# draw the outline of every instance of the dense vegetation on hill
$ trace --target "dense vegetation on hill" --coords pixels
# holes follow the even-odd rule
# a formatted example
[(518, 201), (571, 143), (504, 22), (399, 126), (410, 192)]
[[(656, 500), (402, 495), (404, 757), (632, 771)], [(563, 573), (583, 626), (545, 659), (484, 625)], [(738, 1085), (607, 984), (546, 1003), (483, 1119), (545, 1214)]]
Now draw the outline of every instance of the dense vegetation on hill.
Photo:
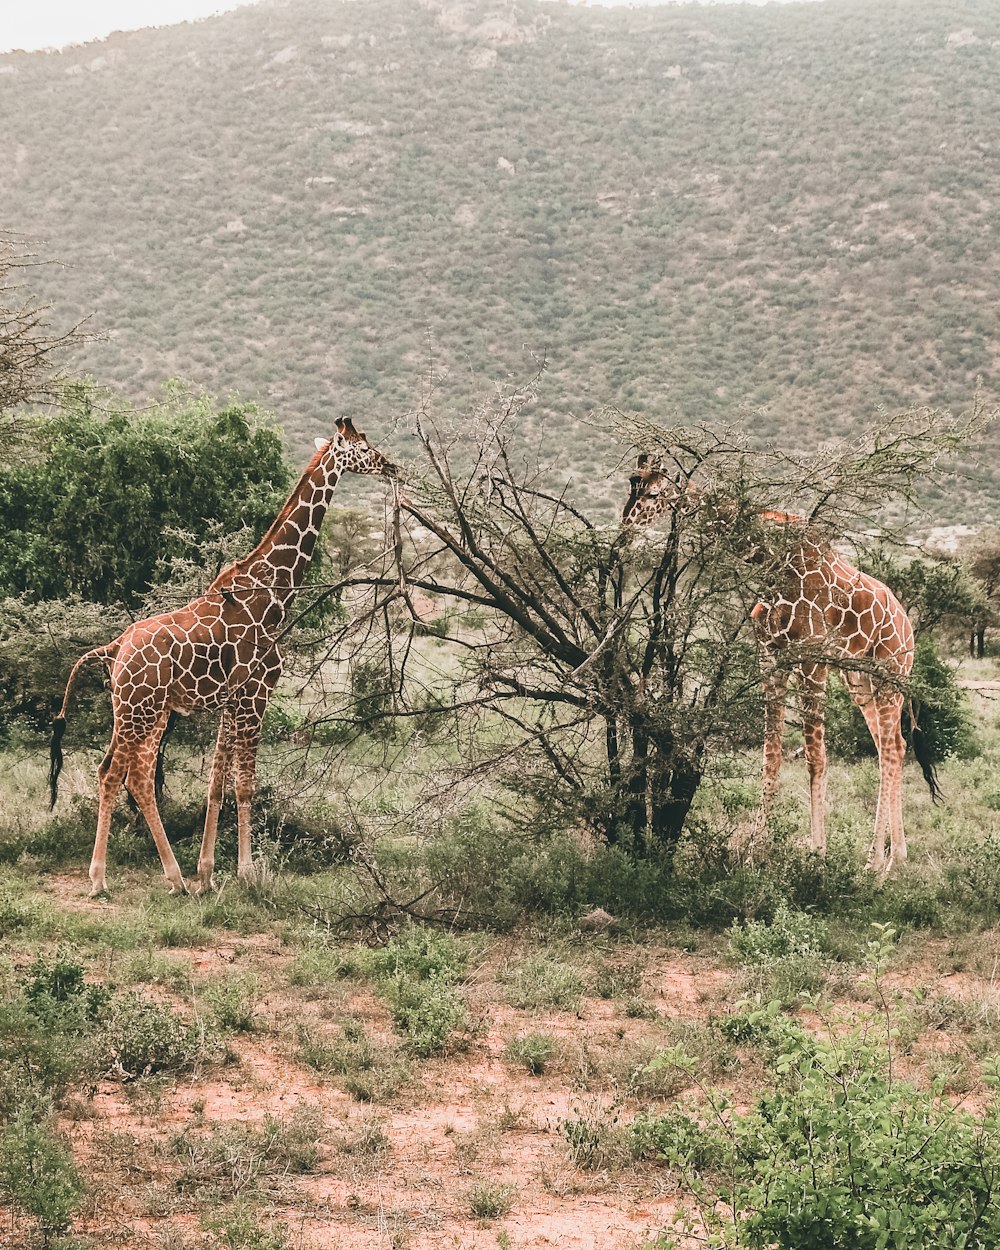
[[(888, 0), (828, 0), (822, 5), (584, 8), (521, 0), (367, 0), (362, 4), (273, 0), (200, 23), (125, 34), (68, 51), (0, 56), (0, 223), (36, 239), (66, 267), (38, 270), (38, 286), (67, 319), (90, 312), (107, 339), (88, 348), (77, 363), (139, 399), (172, 374), (221, 394), (234, 389), (279, 411), (296, 451), (334, 413), (359, 413), (380, 435), (418, 401), (431, 371), (449, 371), (441, 402), (458, 406), (492, 380), (526, 379), (543, 359), (547, 370), (533, 430), (573, 472), (604, 494), (603, 434), (585, 419), (607, 402), (657, 418), (741, 420), (759, 437), (794, 446), (866, 425), (876, 403), (965, 405), (980, 374), (990, 395), (1000, 389), (997, 244), (1000, 174), (991, 131), (1000, 54), (1000, 7), (983, 0)], [(995, 483), (932, 502), (941, 519), (997, 513)]]

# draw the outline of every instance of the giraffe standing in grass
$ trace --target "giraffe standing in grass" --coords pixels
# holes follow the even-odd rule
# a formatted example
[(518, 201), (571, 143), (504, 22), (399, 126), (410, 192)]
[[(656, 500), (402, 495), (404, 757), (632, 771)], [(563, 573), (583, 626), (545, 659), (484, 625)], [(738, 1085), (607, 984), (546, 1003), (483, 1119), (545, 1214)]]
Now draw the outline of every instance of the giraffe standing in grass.
[[(877, 748), (880, 780), (869, 867), (883, 875), (907, 858), (902, 809), (902, 772), (906, 746), (901, 727), (904, 687), (914, 664), (914, 634), (907, 612), (885, 584), (855, 568), (801, 517), (777, 511), (762, 511), (757, 520), (778, 532), (775, 554), (751, 546), (743, 558), (767, 566), (766, 595), (752, 610), (751, 617), (760, 648), (765, 703), (762, 808), (765, 819), (774, 804), (783, 755), (782, 742), (789, 677), (795, 676), (801, 708), (810, 794), (810, 847), (822, 855), (825, 851), (826, 752), (824, 723), (826, 691), (830, 667), (836, 667), (861, 712)], [(696, 488), (683, 488), (665, 473), (656, 458), (640, 454), (621, 522), (629, 528), (644, 528), (669, 509), (698, 506), (701, 500)], [(913, 749), (935, 800), (940, 794), (926, 748), (914, 724)]]
[(238, 877), (245, 881), (253, 875), (250, 834), (250, 802), (255, 780), (256, 758), (266, 706), (283, 668), (277, 640), (312, 558), (322, 522), (343, 472), (395, 476), (396, 470), (347, 419), (338, 419), (333, 439), (316, 439), (317, 451), (261, 542), (246, 556), (222, 571), (204, 593), (182, 608), (135, 623), (113, 641), (84, 654), (71, 669), (61, 710), (54, 723), (50, 780), (53, 807), (62, 763), (61, 743), (71, 689), (81, 666), (98, 658), (108, 666), (114, 721), (112, 741), (98, 769), (99, 801), (97, 833), (89, 872), (92, 897), (106, 893), (106, 855), (113, 805), (125, 782), (150, 828), (172, 894), (187, 890), (158, 812), (154, 783), (159, 744), (171, 712), (187, 715), (197, 710), (221, 709), (221, 720), (211, 768), (208, 802), (195, 890), (211, 890), (218, 818), (230, 772), (234, 774), (238, 816)]

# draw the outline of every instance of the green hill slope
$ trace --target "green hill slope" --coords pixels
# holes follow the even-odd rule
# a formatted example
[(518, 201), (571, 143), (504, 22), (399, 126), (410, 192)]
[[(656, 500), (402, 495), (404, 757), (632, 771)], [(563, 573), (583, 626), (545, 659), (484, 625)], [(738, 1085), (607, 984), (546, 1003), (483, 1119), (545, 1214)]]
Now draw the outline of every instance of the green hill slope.
[[(32, 236), (67, 267), (38, 271), (43, 293), (65, 317), (90, 312), (109, 340), (88, 348), (81, 365), (138, 399), (171, 374), (221, 394), (235, 388), (277, 410), (297, 448), (334, 414), (350, 411), (379, 432), (416, 403), (430, 368), (449, 370), (443, 399), (456, 406), (493, 379), (526, 379), (543, 357), (547, 372), (535, 418), (538, 436), (598, 490), (602, 434), (583, 418), (606, 402), (662, 418), (745, 420), (757, 437), (798, 445), (865, 425), (876, 404), (966, 404), (980, 373), (990, 394), (1000, 391), (996, 82), (1000, 73), (1000, 5), (984, 1), (904, 0), (834, 0), (808, 5), (592, 9), (544, 3), (283, 0), (243, 9), (203, 23), (125, 34), (64, 52), (0, 56), (0, 224)], [(987, 482), (976, 507), (997, 513), (996, 492)], [(940, 499), (934, 506), (945, 519), (968, 504)]]

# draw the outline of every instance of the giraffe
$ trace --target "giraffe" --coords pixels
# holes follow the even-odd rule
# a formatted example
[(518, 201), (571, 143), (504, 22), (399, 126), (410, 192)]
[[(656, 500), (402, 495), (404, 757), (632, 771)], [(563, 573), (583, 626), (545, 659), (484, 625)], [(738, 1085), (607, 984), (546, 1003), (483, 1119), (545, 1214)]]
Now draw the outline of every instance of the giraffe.
[(343, 472), (395, 477), (397, 469), (354, 428), (350, 418), (337, 419), (333, 438), (316, 438), (316, 452), (260, 543), (247, 555), (221, 571), (204, 592), (183, 607), (130, 625), (118, 638), (81, 656), (70, 671), (62, 706), (54, 722), (50, 774), (51, 804), (55, 805), (62, 760), (61, 743), (72, 686), (82, 666), (100, 659), (108, 668), (114, 720), (111, 743), (98, 769), (99, 805), (96, 837), (89, 873), (92, 897), (106, 895), (106, 854), (113, 806), (122, 784), (126, 784), (149, 826), (172, 895), (188, 890), (165, 832), (156, 803), (155, 774), (158, 749), (170, 712), (186, 715), (198, 710), (222, 711), (211, 768), (205, 823), (194, 890), (201, 892), (212, 890), (218, 818), (230, 772), (234, 774), (238, 816), (238, 878), (246, 882), (253, 874), (250, 835), (250, 800), (255, 781), (256, 758), (265, 710), (283, 668), (277, 638), (312, 558), (320, 527)]
[[(825, 701), (830, 668), (836, 668), (863, 716), (878, 750), (879, 786), (869, 867), (882, 876), (907, 858), (902, 809), (902, 771), (906, 747), (901, 726), (905, 684), (914, 664), (914, 633), (905, 609), (885, 584), (853, 567), (806, 518), (779, 511), (763, 510), (755, 517), (772, 539), (749, 544), (742, 554), (745, 561), (766, 566), (765, 592), (750, 614), (760, 651), (765, 708), (761, 811), (765, 821), (774, 803), (783, 755), (782, 746), (787, 690), (790, 678), (795, 677), (802, 714), (810, 797), (810, 847), (821, 855), (825, 853), (826, 774)], [(631, 484), (621, 523), (630, 530), (648, 526), (669, 509), (699, 507), (705, 501), (697, 488), (670, 477), (655, 457), (640, 454)], [(912, 735), (914, 751), (935, 801), (940, 797), (936, 776), (914, 722)], [(737, 511), (724, 505), (716, 509), (719, 521), (732, 523)]]

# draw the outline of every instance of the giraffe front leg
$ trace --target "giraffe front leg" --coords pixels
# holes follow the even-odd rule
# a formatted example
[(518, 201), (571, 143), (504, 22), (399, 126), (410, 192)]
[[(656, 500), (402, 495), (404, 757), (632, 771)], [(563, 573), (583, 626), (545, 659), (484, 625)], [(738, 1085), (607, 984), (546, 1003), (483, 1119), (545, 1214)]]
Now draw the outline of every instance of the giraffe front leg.
[(231, 753), (231, 726), (228, 711), (223, 709), (212, 762), (204, 831), (199, 857), (197, 876), (197, 893), (208, 893), (215, 887), (213, 880), (218, 821), (230, 769)]
[(775, 802), (782, 760), (782, 748), (789, 672), (779, 667), (773, 658), (765, 653), (762, 657), (762, 680), (765, 709), (761, 790), (761, 803), (757, 814), (743, 830), (739, 831), (734, 839), (734, 849), (748, 861), (752, 859), (756, 847), (764, 841), (770, 816)]
[(809, 780), (810, 798), (810, 849), (823, 856), (826, 850), (825, 817), (826, 804), (827, 758), (825, 742), (825, 711), (828, 668), (824, 665), (816, 665), (799, 670), (799, 685), (803, 716), (804, 747)]
[(765, 726), (764, 731), (761, 796), (761, 802), (764, 824), (769, 819), (777, 794), (779, 777), (783, 759), (783, 740), (789, 673), (773, 663), (764, 671)]

